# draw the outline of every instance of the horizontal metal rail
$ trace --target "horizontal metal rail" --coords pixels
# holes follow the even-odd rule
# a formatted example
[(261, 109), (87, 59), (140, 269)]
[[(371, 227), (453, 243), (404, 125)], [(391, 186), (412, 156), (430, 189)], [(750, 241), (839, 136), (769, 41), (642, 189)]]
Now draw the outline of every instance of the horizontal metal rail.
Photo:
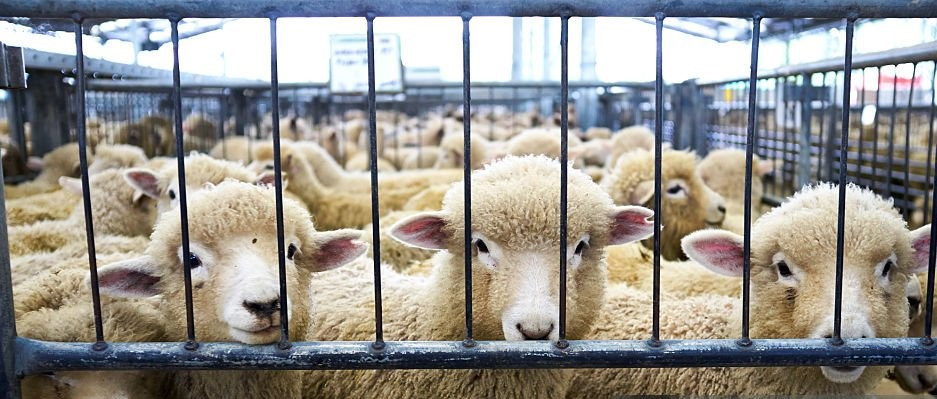
[[(118, 80), (94, 79), (88, 81), (88, 88), (93, 89), (117, 90), (122, 89), (138, 91), (149, 88), (172, 90), (172, 80)], [(256, 82), (240, 80), (228, 81), (219, 78), (214, 81), (202, 81), (186, 82), (185, 89), (227, 89), (270, 90), (270, 83), (261, 81)], [(472, 82), (472, 87), (477, 89), (484, 88), (524, 89), (551, 88), (560, 89), (561, 85), (560, 81), (521, 81), (517, 82)], [(625, 88), (654, 90), (654, 82), (612, 82), (590, 81), (569, 82), (569, 88)], [(405, 82), (404, 89), (462, 89), (462, 82)], [(279, 88), (284, 89), (311, 89), (328, 90), (328, 82), (296, 82), (294, 83), (280, 83)]]
[(0, 5), (0, 17), (73, 18), (77, 15), (86, 18), (159, 18), (180, 17), (219, 18), (296, 17), (364, 17), (370, 13), (378, 17), (393, 16), (459, 16), (466, 13), (476, 16), (532, 16), (557, 17), (564, 15), (583, 17), (603, 16), (614, 17), (653, 17), (660, 12), (669, 17), (722, 17), (751, 18), (756, 12), (767, 18), (842, 18), (848, 16), (859, 18), (920, 18), (937, 17), (937, 0), (904, 1), (900, 0), (803, 0), (795, 2), (763, 0), (727, 0), (719, 1), (697, 0), (635, 0), (624, 3), (604, 0), (583, 0), (569, 1), (549, 0), (520, 2), (512, 0), (362, 0), (351, 2), (340, 0), (322, 0), (311, 2), (300, 2), (289, 0), (147, 0), (1, 0)]
[(937, 363), (937, 346), (924, 344), (922, 338), (845, 339), (843, 345), (832, 345), (830, 340), (818, 339), (751, 340), (751, 346), (741, 346), (735, 339), (711, 340), (660, 340), (658, 346), (651, 346), (645, 340), (570, 341), (567, 348), (561, 349), (549, 341), (475, 341), (475, 346), (467, 347), (460, 341), (386, 341), (382, 350), (375, 350), (368, 341), (293, 342), (291, 348), (284, 350), (275, 345), (251, 346), (232, 343), (200, 343), (198, 350), (186, 350), (181, 343), (111, 343), (105, 351), (90, 351), (90, 344), (49, 342), (16, 338), (16, 353), (20, 375), (62, 370), (183, 369), (270, 369), (274, 370), (363, 369), (590, 368), (615, 367), (701, 367), (826, 366), (845, 366)]

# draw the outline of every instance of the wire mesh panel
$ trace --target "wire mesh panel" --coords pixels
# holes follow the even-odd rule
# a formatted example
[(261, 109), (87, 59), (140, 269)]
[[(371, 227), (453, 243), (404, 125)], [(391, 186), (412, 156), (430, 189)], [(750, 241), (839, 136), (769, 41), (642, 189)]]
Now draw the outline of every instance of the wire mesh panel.
[[(934, 62), (910, 59), (911, 84), (899, 84), (896, 69), (868, 61), (853, 63), (852, 50), (856, 18), (937, 16), (934, 2), (823, 2), (804, 7), (731, 1), (720, 5), (698, 2), (638, 2), (625, 7), (587, 0), (574, 5), (543, 1), (525, 4), (421, 1), (403, 7), (394, 2), (290, 4), (248, 1), (222, 7), (212, 2), (169, 2), (160, 10), (122, 1), (88, 2), (76, 14), (71, 3), (0, 0), (0, 15), (71, 18), (75, 34), (74, 128), (79, 148), (90, 147), (93, 116), (128, 126), (148, 117), (140, 114), (154, 106), (167, 117), (178, 182), (178, 216), (183, 295), (177, 307), (184, 329), (184, 343), (113, 343), (104, 335), (87, 154), (79, 150), (95, 343), (54, 343), (20, 337), (16, 335), (8, 249), (0, 252), (0, 354), (4, 360), (3, 392), (16, 397), (21, 376), (56, 370), (158, 369), (173, 370), (232, 369), (531, 368), (730, 366), (845, 366), (937, 363), (937, 352), (930, 337), (937, 230), (930, 232), (925, 337), (901, 338), (851, 338), (842, 333), (843, 312), (847, 181), (865, 184), (903, 200), (897, 203), (911, 215), (914, 195), (926, 198), (922, 210), (933, 204), (930, 169), (934, 108)], [(569, 161), (570, 104), (577, 93), (600, 89), (606, 100), (606, 120), (634, 119), (634, 123), (654, 127), (652, 316), (648, 336), (626, 341), (578, 341), (567, 338), (568, 246), (569, 170), (559, 167), (559, 278), (550, 284), (557, 289), (557, 338), (551, 342), (484, 341), (479, 339), (473, 299), (473, 245), (473, 221), (488, 215), (473, 215), (472, 133), (496, 131), (485, 115), (496, 115), (504, 106), (530, 109), (549, 119), (558, 114), (562, 166)], [(291, 335), (286, 262), (296, 253), (285, 232), (284, 195), (281, 115), (291, 111), (300, 117), (300, 88), (281, 90), (278, 74), (277, 19), (286, 16), (354, 16), (367, 22), (368, 93), (327, 96), (327, 105), (317, 100), (320, 90), (312, 90), (312, 121), (338, 121), (342, 132), (349, 115), (366, 111), (366, 149), (374, 259), (368, 271), (373, 283), (374, 340), (346, 342), (303, 342)], [(277, 265), (276, 301), (266, 303), (264, 309), (279, 316), (277, 343), (263, 346), (205, 341), (193, 297), (201, 262), (190, 244), (190, 203), (185, 154), (193, 147), (204, 150), (225, 135), (230, 91), (218, 93), (187, 86), (180, 69), (179, 25), (182, 18), (199, 17), (267, 17), (270, 25), (270, 86), (259, 89), (256, 112), (236, 111), (236, 131), (241, 134), (253, 122), (256, 138), (264, 134), (260, 116), (269, 111), (273, 156)], [(671, 340), (661, 334), (662, 289), (661, 230), (672, 216), (662, 213), (664, 140), (676, 137), (680, 127), (667, 118), (678, 95), (664, 86), (664, 25), (671, 15), (742, 17), (752, 26), (751, 71), (749, 79), (701, 86), (701, 93), (711, 99), (703, 128), (711, 147), (744, 146), (746, 154), (741, 274), (742, 287), (738, 336), (716, 340)], [(385, 339), (384, 301), (381, 261), (381, 196), (394, 194), (380, 189), (379, 156), (390, 150), (379, 142), (378, 118), (391, 118), (392, 156), (400, 157), (402, 131), (409, 112), (427, 112), (406, 108), (409, 101), (445, 109), (451, 104), (461, 105), (463, 217), (460, 262), (464, 264), (464, 334), (461, 341), (396, 341)], [(750, 335), (752, 208), (753, 156), (778, 162), (770, 173), (768, 193), (786, 197), (810, 179), (839, 182), (833, 311), (829, 335), (812, 339), (759, 339)], [(173, 65), (171, 90), (153, 95), (88, 89), (82, 31), (86, 18), (156, 17), (170, 22)], [(382, 17), (406, 14), (460, 16), (462, 23), (462, 84), (414, 87), (398, 95), (376, 93), (374, 22)], [(559, 85), (480, 85), (471, 81), (472, 18), (483, 15), (544, 15), (559, 19), (561, 60)], [(655, 82), (652, 88), (635, 85), (575, 85), (568, 82), (569, 18), (596, 15), (653, 17), (656, 30)], [(763, 76), (758, 74), (759, 48), (763, 20), (778, 17), (838, 18), (846, 24), (843, 66)], [(875, 68), (875, 106), (866, 118), (867, 76)], [(930, 93), (913, 83), (920, 73), (928, 76)], [(537, 109), (543, 98), (556, 99), (553, 110)], [(5, 225), (0, 236), (0, 248), (9, 249)], [(201, 122), (212, 123), (201, 133), (194, 133)], [(924, 161), (911, 159), (924, 147)], [(871, 140), (864, 132), (871, 117)], [(113, 135), (105, 128), (105, 143)]]

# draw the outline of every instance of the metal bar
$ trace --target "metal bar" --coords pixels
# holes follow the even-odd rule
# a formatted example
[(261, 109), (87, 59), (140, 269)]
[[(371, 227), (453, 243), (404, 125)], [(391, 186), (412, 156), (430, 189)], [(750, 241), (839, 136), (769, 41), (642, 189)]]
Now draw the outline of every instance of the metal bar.
[(652, 334), (648, 344), (653, 347), (657, 347), (661, 345), (660, 336), (660, 272), (661, 242), (660, 232), (662, 215), (661, 216), (662, 154), (662, 114), (663, 102), (662, 41), (663, 23), (665, 16), (662, 12), (655, 15), (656, 25), (656, 70), (655, 93), (655, 178), (654, 213), (653, 258), (653, 283)]
[[(820, 97), (820, 110), (818, 111), (819, 121), (818, 128), (819, 126), (819, 135), (817, 159), (817, 164), (818, 166), (816, 174), (816, 181), (822, 181), (823, 179), (822, 173), (823, 169), (825, 148), (824, 143), (825, 143), (824, 126), (826, 112), (825, 111), (825, 98)], [(827, 93), (826, 81), (827, 73), (821, 74), (822, 78), (821, 93)]]
[[(912, 64), (912, 71), (911, 82), (908, 95), (908, 106), (906, 111), (905, 132), (904, 165), (904, 192), (903, 194), (905, 199), (909, 199), (910, 181), (910, 130), (911, 108), (914, 90), (913, 91), (915, 77), (917, 70), (917, 63)], [(902, 212), (906, 220), (909, 218), (911, 209), (907, 207), (904, 207)], [(896, 75), (896, 82), (897, 80), (897, 73)]]
[(270, 19), (271, 81), (272, 125), (273, 140), (275, 185), (276, 217), (276, 226), (278, 246), (279, 307), (280, 315), (281, 338), (278, 345), (281, 350), (290, 348), (289, 335), (289, 323), (286, 263), (286, 250), (284, 234), (283, 195), (280, 135), (279, 89), (277, 52), (278, 48), (277, 35), (277, 18), (273, 15)]
[(845, 222), (846, 178), (847, 151), (848, 141), (850, 105), (853, 37), (856, 17), (849, 17), (846, 22), (846, 30), (844, 79), (842, 103), (843, 103), (841, 143), (839, 169), (839, 200), (837, 238), (835, 297), (833, 337), (830, 342), (834, 345), (842, 345), (841, 330), (842, 296), (844, 254)]
[[(937, 229), (933, 229), (937, 222), (937, 212), (931, 210), (930, 220), (931, 226), (929, 246), (929, 259), (927, 277), (924, 331), (924, 337), (921, 341), (926, 345), (932, 345), (934, 342), (932, 338), (933, 304), (935, 276), (935, 259), (937, 259)], [(932, 206), (937, 203), (937, 189), (930, 185), (931, 167), (937, 168), (937, 162), (931, 165), (931, 154), (934, 150), (931, 146), (933, 140), (935, 111), (935, 91), (934, 82), (937, 81), (937, 61), (934, 62), (934, 74), (932, 77), (932, 88), (928, 145), (928, 168), (927, 179), (931, 193), (924, 198), (930, 197)], [(937, 170), (934, 175), (937, 176)]]
[(471, 92), (470, 65), (470, 22), (472, 15), (464, 12), (461, 16), (463, 24), (462, 47), (463, 57), (463, 79), (462, 83), (463, 95), (463, 166), (464, 180), (463, 184), (464, 194), (464, 236), (465, 316), (465, 338), (462, 346), (473, 347), (477, 344), (473, 337), (472, 296), (472, 269), (471, 248), (472, 244), (471, 203)]
[(873, 183), (877, 180), (878, 172), (877, 174), (878, 156), (879, 121), (881, 93), (881, 67), (876, 67), (876, 84), (875, 111), (873, 121), (873, 139), (872, 146), (873, 144), (872, 157), (872, 171), (870, 179)]
[(176, 17), (171, 17), (171, 38), (173, 49), (173, 106), (176, 146), (176, 155), (178, 171), (179, 193), (178, 193), (181, 224), (181, 233), (183, 253), (183, 265), (185, 294), (187, 338), (185, 349), (194, 350), (198, 348), (195, 335), (190, 258), (191, 258), (188, 225), (187, 200), (185, 177), (185, 170), (183, 136), (182, 95), (180, 70), (178, 24), (180, 19)]
[(17, 337), (14, 348), (25, 360), (17, 371), (23, 375), (60, 370), (115, 370), (138, 369), (180, 370), (233, 369), (315, 370), (340, 369), (427, 369), (536, 368), (680, 367), (845, 366), (937, 363), (937, 347), (923, 345), (918, 338), (847, 339), (843, 345), (835, 346), (822, 339), (795, 339), (753, 340), (749, 347), (740, 347), (735, 340), (663, 340), (658, 348), (648, 348), (646, 341), (571, 341), (568, 349), (562, 351), (546, 341), (477, 341), (475, 347), (466, 350), (458, 341), (387, 341), (384, 351), (374, 352), (368, 342), (329, 341), (327, 346), (322, 342), (296, 342), (290, 352), (278, 350), (275, 345), (246, 345), (235, 343), (204, 343), (199, 351), (181, 350), (175, 343), (113, 343), (108, 351), (91, 353), (83, 343), (46, 342)]
[(86, 76), (83, 62), (84, 58), (82, 34), (82, 19), (76, 16), (75, 20), (76, 64), (76, 110), (79, 158), (82, 189), (83, 209), (88, 250), (92, 303), (96, 343), (92, 346), (96, 350), (103, 350), (108, 346), (104, 341), (103, 329), (95, 250), (95, 245), (88, 170), (85, 103), (85, 88)]
[[(371, 348), (379, 351), (384, 349), (382, 307), (381, 284), (381, 259), (379, 196), (377, 149), (376, 103), (376, 90), (373, 22), (375, 18), (374, 14), (369, 13), (366, 17), (367, 23), (368, 80), (368, 98), (369, 120), (369, 163), (371, 187), (371, 195), (373, 258), (373, 267), (375, 294), (375, 342), (372, 343)], [(342, 121), (345, 115), (341, 115)]]
[(743, 269), (742, 316), (741, 337), (738, 341), (739, 345), (744, 347), (752, 345), (749, 333), (750, 305), (750, 274), (751, 232), (752, 174), (753, 152), (756, 145), (755, 124), (757, 113), (756, 101), (757, 87), (757, 74), (758, 56), (762, 15), (756, 13), (752, 20), (753, 34), (752, 39), (748, 107), (748, 128), (746, 146), (746, 162), (744, 208), (743, 219)]
[[(933, 65), (931, 87), (932, 86), (930, 103), (928, 106), (929, 110), (928, 141), (927, 147), (926, 176), (925, 181), (928, 189), (933, 189), (933, 185), (931, 182), (931, 170), (933, 163), (933, 148), (934, 130), (935, 110), (935, 97), (937, 97), (937, 72), (937, 61), (932, 61)], [(930, 209), (932, 204), (929, 195), (924, 195), (924, 205), (922, 222), (928, 220), (929, 212), (934, 212)]]
[(283, 0), (239, 0), (233, 3), (223, 0), (210, 0), (195, 2), (184, 0), (167, 0), (150, 7), (141, 7), (137, 0), (2, 0), (0, 4), (0, 17), (70, 18), (73, 12), (79, 11), (88, 18), (164, 18), (169, 14), (194, 18), (250, 18), (274, 13), (282, 18), (289, 17), (362, 17), (369, 13), (382, 16), (455, 16), (465, 13), (477, 16), (503, 16), (522, 17), (527, 16), (560, 17), (565, 11), (570, 15), (583, 16), (651, 17), (661, 11), (672, 17), (712, 17), (749, 18), (757, 11), (770, 18), (842, 18), (847, 12), (862, 18), (922, 18), (937, 17), (937, 2), (930, 0), (911, 2), (900, 0), (808, 0), (795, 4), (767, 1), (728, 0), (720, 2), (668, 0), (635, 0), (626, 7), (600, 0), (584, 0), (570, 3), (559, 0), (548, 0), (528, 3), (505, 0), (486, 2), (479, 0), (412, 0), (408, 1), (362, 0), (352, 4), (339, 0), (323, 0), (312, 3)]
[(569, 16), (565, 15), (561, 17), (560, 43), (561, 47), (561, 121), (560, 125), (561, 133), (561, 143), (560, 166), (561, 177), (560, 186), (560, 202), (559, 206), (560, 214), (560, 261), (559, 294), (559, 327), (557, 348), (565, 348), (569, 346), (566, 336), (567, 311), (566, 307), (567, 297), (567, 210), (568, 170), (569, 166), (568, 157), (568, 98), (569, 94), (568, 83), (568, 30)]
[[(89, 82), (89, 88), (95, 89), (119, 91), (158, 91), (169, 92), (171, 88), (171, 81), (166, 78), (148, 78), (121, 80), (111, 80), (99, 79)], [(196, 80), (191, 83), (187, 82), (186, 89), (235, 89), (264, 91), (269, 89), (269, 84), (261, 81), (216, 78), (208, 79), (198, 75), (182, 74), (187, 79), (191, 76)], [(556, 81), (517, 81), (513, 82), (473, 82), (473, 86), (480, 89), (517, 88), (559, 88), (560, 84)], [(638, 90), (653, 88), (653, 82), (615, 82), (611, 83), (591, 80), (581, 80), (569, 83), (569, 88), (585, 88), (602, 87), (608, 85)], [(461, 88), (461, 84), (457, 82), (406, 82), (407, 89), (437, 89), (441, 88), (454, 89)], [(327, 90), (327, 83), (317, 82), (280, 83), (281, 89), (308, 89)], [(72, 61), (71, 57), (66, 59)]]
[[(865, 68), (860, 68), (858, 72), (861, 72), (861, 85), (860, 102), (859, 125), (858, 148), (858, 153), (857, 164), (861, 168), (863, 163), (864, 141), (865, 143), (862, 121), (862, 117), (865, 107), (865, 95), (866, 89)], [(862, 185), (863, 179), (861, 172), (857, 174), (857, 184)]]
[[(890, 174), (894, 167), (894, 132), (896, 117), (897, 93), (897, 65), (893, 65), (893, 80), (892, 105), (890, 109), (890, 116), (888, 138), (888, 169)], [(886, 186), (885, 197), (891, 197), (893, 193), (892, 190), (892, 179), (888, 178), (886, 182)]]
[[(20, 381), (16, 371), (18, 362), (14, 348), (17, 335), (14, 308), (13, 288), (11, 271), (6, 210), (4, 192), (0, 191), (0, 213), (0, 252), (0, 309), (4, 309), (0, 314), (0, 361), (4, 365), (0, 374), (0, 397), (15, 399), (20, 397)], [(5, 184), (2, 167), (2, 162), (0, 162), (0, 183)], [(25, 146), (21, 149), (26, 155)]]
[(839, 88), (838, 81), (839, 71), (833, 71), (833, 89), (830, 93), (830, 116), (828, 128), (828, 135), (825, 141), (821, 144), (824, 149), (822, 153), (825, 158), (826, 180), (831, 182), (833, 178), (833, 161), (836, 126), (836, 119), (837, 101), (836, 94)]
[(809, 183), (811, 173), (811, 154), (812, 146), (811, 142), (812, 118), (812, 91), (813, 87), (810, 75), (806, 73), (800, 75), (801, 83), (800, 103), (801, 107), (801, 125), (799, 133), (798, 170), (798, 186), (802, 186)]

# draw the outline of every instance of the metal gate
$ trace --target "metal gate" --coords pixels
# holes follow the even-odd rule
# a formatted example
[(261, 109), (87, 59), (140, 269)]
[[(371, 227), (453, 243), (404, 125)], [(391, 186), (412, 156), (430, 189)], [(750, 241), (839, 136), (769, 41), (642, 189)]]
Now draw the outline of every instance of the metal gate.
[[(466, 273), (465, 340), (452, 342), (426, 341), (395, 342), (383, 340), (380, 268), (375, 267), (375, 342), (297, 342), (290, 340), (285, 304), (281, 302), (281, 340), (275, 345), (257, 346), (199, 341), (194, 327), (191, 296), (187, 295), (187, 341), (178, 343), (108, 343), (102, 329), (89, 202), (87, 162), (80, 151), (97, 343), (50, 343), (16, 336), (5, 225), (0, 236), (0, 353), (4, 364), (0, 385), (7, 396), (16, 396), (20, 376), (54, 370), (165, 369), (304, 369), (646, 367), (937, 364), (937, 348), (930, 334), (937, 230), (931, 230), (925, 336), (912, 338), (841, 339), (840, 330), (842, 289), (844, 205), (847, 162), (827, 163), (839, 169), (828, 176), (840, 182), (834, 328), (831, 339), (750, 340), (748, 326), (750, 233), (744, 233), (744, 276), (742, 334), (735, 340), (661, 340), (659, 333), (660, 290), (658, 249), (654, 252), (653, 333), (643, 341), (567, 341), (565, 332), (566, 230), (566, 199), (565, 168), (561, 188), (559, 341), (521, 344), (503, 341), (475, 341), (472, 334), (471, 273)], [(660, 166), (663, 123), (662, 28), (667, 17), (731, 17), (752, 20), (751, 75), (740, 96), (747, 99), (745, 143), (749, 158), (754, 151), (759, 90), (757, 68), (761, 24), (764, 18), (833, 18), (845, 21), (846, 37), (842, 86), (828, 93), (846, 98), (838, 104), (848, 104), (853, 70), (852, 47), (854, 24), (858, 18), (902, 18), (937, 17), (937, 1), (859, 0), (808, 0), (797, 2), (730, 0), (719, 2), (664, 0), (638, 0), (622, 4), (598, 0), (563, 1), (551, 0), (525, 1), (386, 0), (293, 2), (248, 0), (195, 2), (176, 0), (162, 1), (158, 6), (131, 0), (87, 0), (62, 2), (47, 0), (1, 0), (0, 16), (72, 19), (76, 34), (76, 110), (86, 110), (86, 79), (80, 27), (88, 18), (159, 18), (171, 21), (174, 62), (172, 100), (180, 181), (184, 182), (182, 127), (182, 93), (186, 84), (180, 79), (178, 22), (185, 17), (268, 17), (271, 36), (271, 86), (273, 120), (279, 120), (277, 64), (277, 19), (284, 17), (357, 17), (366, 19), (369, 60), (368, 104), (370, 132), (376, 132), (373, 23), (376, 18), (396, 16), (461, 16), (463, 23), (463, 115), (471, 114), (470, 45), (473, 16), (546, 16), (560, 19), (562, 146), (561, 162), (567, 162), (568, 24), (570, 17), (615, 16), (655, 17), (657, 44), (654, 120), (657, 141), (656, 212), (660, 212)], [(274, 136), (281, 301), (286, 301), (281, 174), (278, 127), (274, 123)], [(376, 138), (371, 134), (370, 147), (375, 265), (380, 264), (379, 222), (377, 204)], [(837, 160), (850, 160), (848, 128), (852, 109), (847, 105), (829, 115), (842, 121)], [(188, 264), (185, 191), (180, 196), (184, 255)], [(86, 146), (85, 112), (76, 113), (79, 146)], [(470, 193), (470, 148), (465, 148), (465, 192)], [(464, 118), (465, 143), (469, 142), (472, 118)], [(470, 199), (465, 200), (466, 226), (471, 225)], [(748, 161), (746, 185), (750, 202), (751, 165)], [(660, 219), (655, 217), (655, 243), (659, 243)], [(191, 279), (186, 266), (185, 289), (191, 293)], [(750, 208), (746, 206), (745, 223), (750, 225)], [(470, 253), (470, 235), (466, 235), (466, 253)], [(465, 267), (470, 270), (471, 262), (467, 257)]]

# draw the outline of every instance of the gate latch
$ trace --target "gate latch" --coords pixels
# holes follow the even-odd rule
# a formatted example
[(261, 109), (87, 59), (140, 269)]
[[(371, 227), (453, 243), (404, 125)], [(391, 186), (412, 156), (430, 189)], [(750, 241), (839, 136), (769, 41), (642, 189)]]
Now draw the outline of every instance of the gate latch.
[(23, 49), (19, 47), (13, 47), (0, 43), (0, 88), (5, 89), (26, 89), (26, 80), (25, 67), (23, 53)]

